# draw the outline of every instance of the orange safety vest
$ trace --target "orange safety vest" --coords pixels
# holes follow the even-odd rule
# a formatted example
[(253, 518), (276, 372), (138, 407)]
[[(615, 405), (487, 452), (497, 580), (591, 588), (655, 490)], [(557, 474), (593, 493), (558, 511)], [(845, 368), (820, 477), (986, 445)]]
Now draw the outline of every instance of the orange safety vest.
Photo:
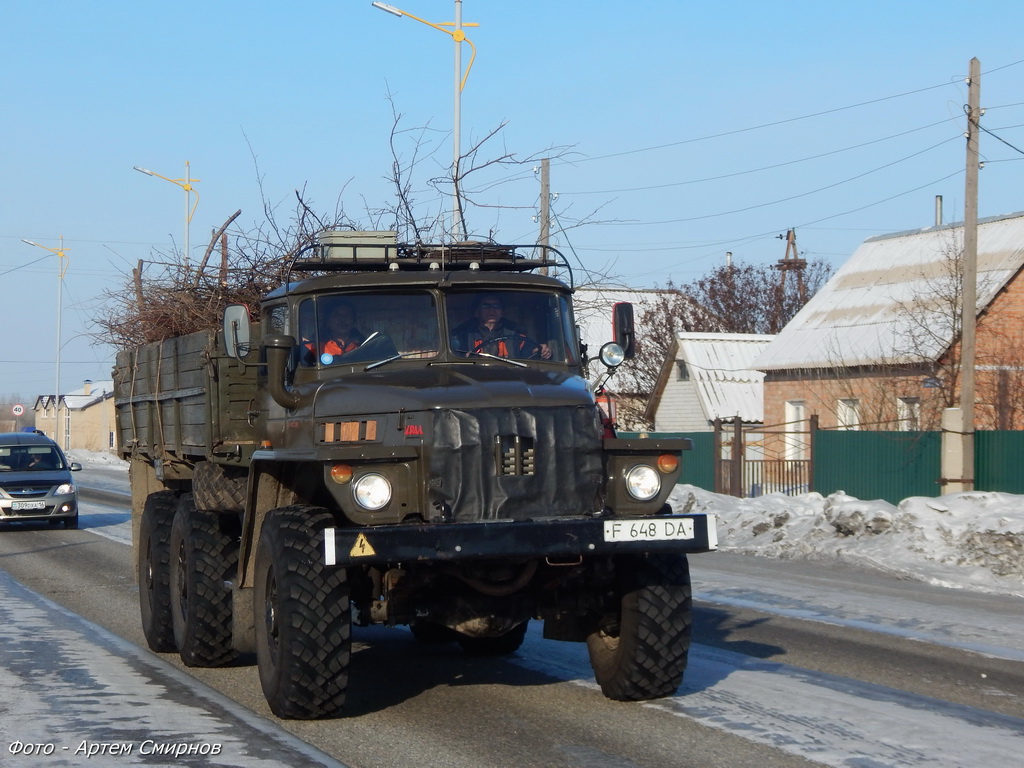
[[(335, 356), (339, 356), (356, 349), (360, 346), (360, 342), (352, 341), (348, 342), (343, 348), (338, 342), (332, 339), (325, 342), (322, 346), (321, 354), (330, 354)], [(315, 347), (311, 342), (305, 345), (310, 352), (315, 352)]]
[(348, 341), (343, 348), (337, 341), (332, 339), (327, 341), (323, 346), (322, 352), (334, 355), (341, 355), (354, 350), (361, 345), (355, 341)]

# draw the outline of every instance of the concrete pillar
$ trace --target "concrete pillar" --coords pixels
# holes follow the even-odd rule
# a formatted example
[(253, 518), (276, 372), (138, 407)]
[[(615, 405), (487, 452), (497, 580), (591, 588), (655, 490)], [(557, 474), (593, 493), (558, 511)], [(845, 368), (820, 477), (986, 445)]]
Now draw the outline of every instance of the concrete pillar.
[(963, 409), (957, 408), (947, 408), (942, 412), (941, 467), (941, 476), (940, 483), (943, 494), (974, 490), (974, 452), (973, 433), (964, 433), (965, 422)]

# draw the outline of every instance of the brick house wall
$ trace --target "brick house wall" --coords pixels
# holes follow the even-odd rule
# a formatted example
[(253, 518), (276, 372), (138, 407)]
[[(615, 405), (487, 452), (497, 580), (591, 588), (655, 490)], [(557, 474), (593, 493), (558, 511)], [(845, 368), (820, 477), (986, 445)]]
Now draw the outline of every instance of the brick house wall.
[[(850, 416), (851, 403), (855, 402), (861, 429), (891, 429), (908, 428), (909, 420), (899, 421), (916, 407), (916, 422), (919, 429), (938, 429), (942, 408), (959, 405), (958, 371), (960, 348), (958, 343), (935, 365), (818, 369), (799, 371), (773, 371), (768, 373), (764, 383), (766, 426), (786, 423), (786, 402), (802, 402), (807, 416), (818, 415), (820, 428), (837, 428)], [(975, 377), (976, 381), (976, 429), (1024, 429), (1024, 279), (1019, 271), (1003, 288), (979, 317), (977, 325)]]

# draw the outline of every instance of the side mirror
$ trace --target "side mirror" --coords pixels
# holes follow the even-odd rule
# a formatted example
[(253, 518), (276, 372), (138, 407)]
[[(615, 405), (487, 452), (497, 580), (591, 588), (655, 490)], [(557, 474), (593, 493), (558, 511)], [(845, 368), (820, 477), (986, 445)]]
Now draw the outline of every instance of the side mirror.
[(223, 335), (227, 354), (236, 359), (246, 357), (250, 352), (251, 333), (248, 308), (242, 304), (230, 304), (225, 308), (223, 322)]
[(614, 341), (622, 348), (625, 359), (632, 358), (635, 354), (635, 337), (633, 305), (627, 302), (620, 302), (613, 305), (613, 327)]

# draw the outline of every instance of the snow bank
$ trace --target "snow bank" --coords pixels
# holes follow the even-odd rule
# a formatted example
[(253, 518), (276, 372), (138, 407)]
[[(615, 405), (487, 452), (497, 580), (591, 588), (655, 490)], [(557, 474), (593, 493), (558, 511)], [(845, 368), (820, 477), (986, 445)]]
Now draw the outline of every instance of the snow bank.
[(965, 492), (936, 498), (912, 497), (895, 506), (882, 500), (866, 501), (853, 498), (840, 491), (824, 497), (814, 492), (794, 497), (775, 494), (749, 500), (715, 494), (691, 485), (678, 485), (669, 500), (674, 509), (710, 512), (718, 517), (721, 550), (782, 559), (838, 560), (944, 586), (1024, 596), (1024, 496), (993, 492)]

